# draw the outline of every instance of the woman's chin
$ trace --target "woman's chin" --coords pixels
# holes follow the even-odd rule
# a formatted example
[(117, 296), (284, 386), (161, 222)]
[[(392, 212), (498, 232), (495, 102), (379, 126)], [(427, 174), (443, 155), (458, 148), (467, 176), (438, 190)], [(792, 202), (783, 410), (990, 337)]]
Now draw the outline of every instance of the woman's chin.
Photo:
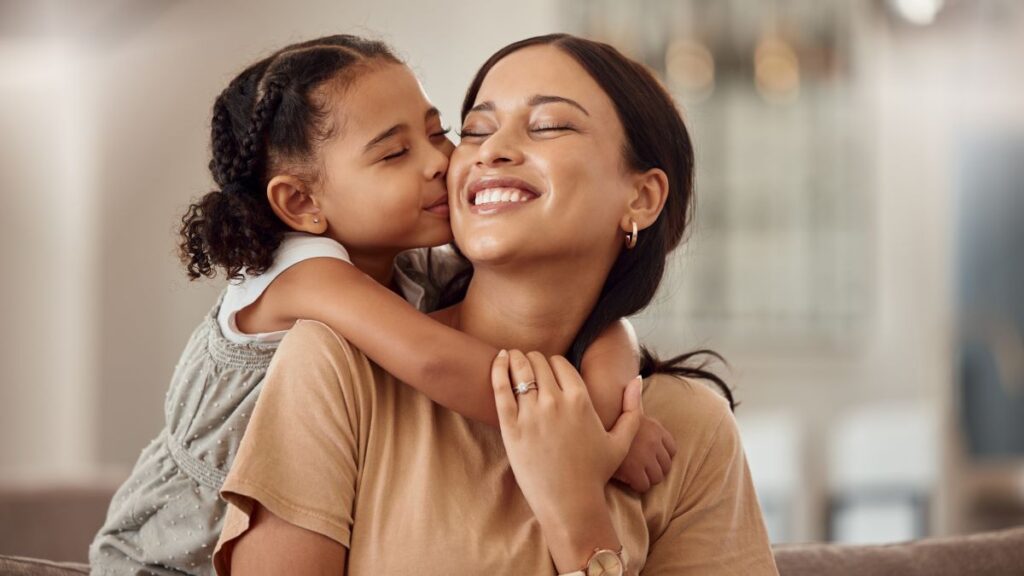
[(492, 266), (504, 264), (524, 258), (523, 244), (508, 238), (491, 236), (478, 235), (467, 241), (463, 241), (458, 238), (456, 240), (460, 250), (474, 266)]

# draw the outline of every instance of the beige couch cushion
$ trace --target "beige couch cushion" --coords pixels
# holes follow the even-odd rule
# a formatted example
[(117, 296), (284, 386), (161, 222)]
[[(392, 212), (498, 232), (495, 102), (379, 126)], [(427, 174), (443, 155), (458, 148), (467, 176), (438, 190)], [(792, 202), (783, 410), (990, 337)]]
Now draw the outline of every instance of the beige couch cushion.
[(871, 546), (857, 546), (826, 544), (781, 545), (775, 548), (776, 560), (781, 576), (1017, 576), (1024, 575), (1024, 527), (1002, 531), (955, 537), (926, 539), (908, 543)]

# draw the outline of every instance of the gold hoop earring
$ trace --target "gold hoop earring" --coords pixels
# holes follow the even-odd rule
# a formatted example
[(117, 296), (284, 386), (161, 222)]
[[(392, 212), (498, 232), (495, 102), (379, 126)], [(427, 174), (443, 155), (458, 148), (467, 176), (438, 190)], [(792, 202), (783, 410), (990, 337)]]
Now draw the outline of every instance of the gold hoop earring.
[(637, 242), (638, 234), (638, 228), (636, 222), (631, 220), (632, 228), (632, 233), (625, 233), (626, 245), (626, 249), (632, 249), (636, 246)]

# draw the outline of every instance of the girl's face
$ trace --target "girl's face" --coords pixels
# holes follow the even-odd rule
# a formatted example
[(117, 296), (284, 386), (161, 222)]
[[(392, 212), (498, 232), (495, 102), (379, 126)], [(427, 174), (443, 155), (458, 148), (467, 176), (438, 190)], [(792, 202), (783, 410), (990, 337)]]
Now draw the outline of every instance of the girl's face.
[(463, 122), (461, 143), (453, 154), (448, 177), (453, 229), (459, 248), (476, 266), (522, 260), (534, 264), (543, 259), (558, 261), (599, 258), (596, 262), (612, 262), (623, 244), (618, 225), (627, 208), (632, 179), (623, 157), (625, 134), (610, 98), (576, 61), (554, 46), (532, 46), (515, 52), (502, 59), (487, 73), (471, 110)]
[(372, 66), (341, 92), (326, 90), (337, 100), (332, 107), (333, 135), (321, 148), (322, 178), (315, 194), (328, 225), (327, 234), (349, 248), (366, 252), (386, 252), (449, 243), (451, 236), (445, 176), (453, 146), (447, 137), (437, 109), (427, 100), (418, 81), (406, 66), (388, 63)]

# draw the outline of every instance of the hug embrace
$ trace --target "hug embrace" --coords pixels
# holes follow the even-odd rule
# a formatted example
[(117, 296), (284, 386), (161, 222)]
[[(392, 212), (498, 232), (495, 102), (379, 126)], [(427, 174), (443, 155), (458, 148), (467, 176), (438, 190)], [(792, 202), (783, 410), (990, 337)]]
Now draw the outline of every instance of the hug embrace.
[(458, 147), (411, 70), (383, 43), (344, 34), (287, 46), (239, 73), (213, 103), (210, 170), (217, 188), (191, 205), (181, 220), (181, 257), (191, 279), (225, 274), (228, 286), (192, 335), (175, 370), (165, 404), (166, 424), (115, 496), (89, 554), (95, 574), (777, 574), (732, 411), (734, 399), (723, 381), (697, 363), (703, 350), (663, 361), (639, 346), (627, 318), (650, 304), (693, 213), (694, 151), (686, 126), (670, 96), (650, 72), (606, 44), (562, 34), (527, 39), (502, 48), (482, 65), (464, 98)]

